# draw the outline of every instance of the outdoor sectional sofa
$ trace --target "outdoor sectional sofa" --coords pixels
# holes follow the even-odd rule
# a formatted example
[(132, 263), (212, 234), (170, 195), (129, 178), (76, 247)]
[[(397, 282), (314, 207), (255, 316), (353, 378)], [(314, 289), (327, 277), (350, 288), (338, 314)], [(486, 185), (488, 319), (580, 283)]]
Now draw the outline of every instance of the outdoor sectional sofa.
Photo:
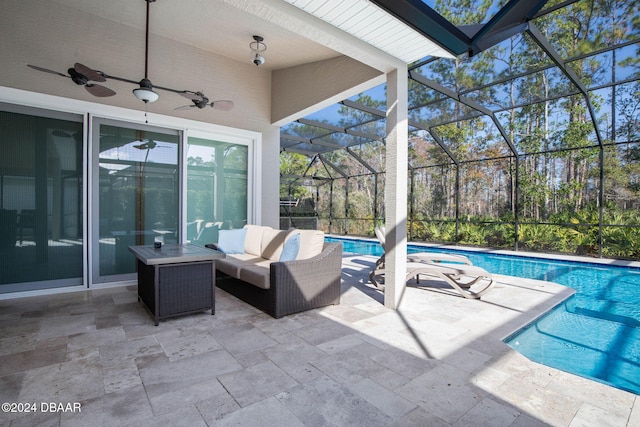
[(248, 225), (241, 229), (220, 231), (218, 245), (206, 245), (225, 252), (226, 258), (216, 261), (216, 286), (254, 306), (275, 318), (320, 307), (340, 303), (340, 298), (342, 245), (338, 243), (325, 243), (323, 231), (294, 229), (288, 230), (277, 230), (266, 226)]

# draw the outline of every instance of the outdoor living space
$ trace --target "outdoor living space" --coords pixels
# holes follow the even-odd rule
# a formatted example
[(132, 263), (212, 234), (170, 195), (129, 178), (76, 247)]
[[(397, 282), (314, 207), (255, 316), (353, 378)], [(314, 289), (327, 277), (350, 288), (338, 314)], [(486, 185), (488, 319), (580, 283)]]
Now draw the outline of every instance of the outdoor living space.
[(343, 255), (341, 304), (276, 319), (217, 289), (215, 316), (207, 312), (168, 319), (157, 326), (137, 297), (136, 285), (0, 301), (0, 401), (20, 404), (20, 412), (3, 412), (0, 417), (1, 426), (176, 425), (387, 426), (429, 426), (450, 425), (523, 426), (542, 425), (565, 426), (640, 426), (640, 399), (633, 394), (532, 362), (502, 343), (502, 339), (570, 295), (574, 291), (553, 283), (496, 275), (497, 285), (480, 300), (408, 286), (398, 310), (385, 309), (382, 293), (367, 282), (374, 256)]

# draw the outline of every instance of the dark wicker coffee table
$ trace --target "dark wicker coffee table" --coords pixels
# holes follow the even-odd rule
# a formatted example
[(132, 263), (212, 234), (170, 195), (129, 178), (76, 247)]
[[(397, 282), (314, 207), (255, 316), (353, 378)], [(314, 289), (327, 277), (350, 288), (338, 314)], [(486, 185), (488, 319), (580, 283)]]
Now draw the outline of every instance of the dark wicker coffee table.
[(212, 314), (215, 314), (215, 269), (214, 260), (226, 257), (223, 253), (191, 244), (167, 244), (156, 250), (153, 245), (135, 246), (129, 246), (129, 251), (137, 257), (138, 279), (138, 299), (144, 303), (151, 313), (157, 326), (160, 320), (175, 316), (193, 313), (210, 309)]

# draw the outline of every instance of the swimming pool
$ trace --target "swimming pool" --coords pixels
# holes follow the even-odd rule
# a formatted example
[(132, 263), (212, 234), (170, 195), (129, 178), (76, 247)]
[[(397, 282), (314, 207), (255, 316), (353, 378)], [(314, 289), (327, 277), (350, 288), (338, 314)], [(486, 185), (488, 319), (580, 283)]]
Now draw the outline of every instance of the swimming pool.
[[(408, 245), (407, 252), (433, 251), (438, 252), (463, 253), (475, 264), (493, 273), (555, 282), (575, 289), (577, 293), (537, 320), (506, 339), (506, 343), (530, 359), (543, 364), (595, 380), (640, 395), (640, 268), (616, 266), (519, 256)], [(381, 246), (373, 241), (327, 237), (328, 241), (341, 241), (345, 253), (380, 256), (383, 252)]]

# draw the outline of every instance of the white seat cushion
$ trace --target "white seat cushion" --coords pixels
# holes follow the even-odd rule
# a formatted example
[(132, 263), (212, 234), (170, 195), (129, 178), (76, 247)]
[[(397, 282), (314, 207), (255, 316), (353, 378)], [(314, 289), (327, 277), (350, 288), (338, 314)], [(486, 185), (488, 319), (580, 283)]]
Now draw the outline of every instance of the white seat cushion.
[(240, 279), (262, 289), (270, 289), (270, 270), (269, 263), (267, 263), (267, 266), (261, 265), (256, 265), (248, 267), (243, 267), (240, 271)]
[(254, 265), (263, 261), (265, 261), (260, 257), (248, 254), (229, 254), (223, 259), (216, 260), (216, 268), (220, 271), (234, 278), (239, 278), (240, 269), (244, 267)]

